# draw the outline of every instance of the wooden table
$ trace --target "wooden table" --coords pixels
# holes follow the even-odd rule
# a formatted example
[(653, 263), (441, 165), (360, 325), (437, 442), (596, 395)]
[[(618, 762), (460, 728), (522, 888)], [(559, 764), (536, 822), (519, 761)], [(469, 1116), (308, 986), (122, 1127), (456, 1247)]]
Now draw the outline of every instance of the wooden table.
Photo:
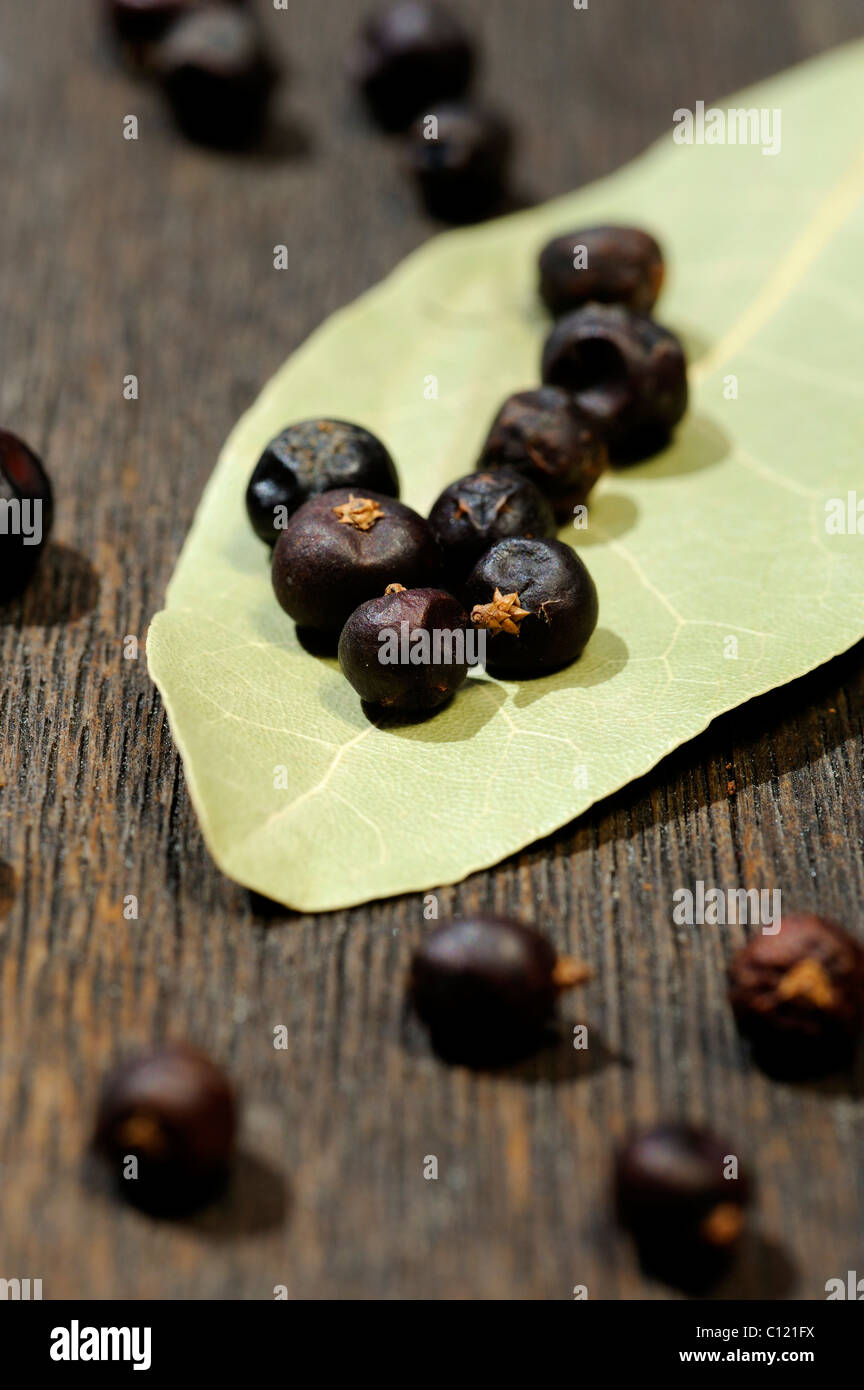
[[(723, 965), (744, 932), (672, 926), (671, 892), (700, 879), (722, 885), (781, 886), (786, 907), (821, 908), (862, 933), (862, 649), (719, 722), (659, 769), (546, 842), (441, 894), (442, 911), (503, 910), (535, 919), (598, 971), (576, 1008), (592, 1029), (588, 1053), (563, 1046), (503, 1076), (477, 1075), (440, 1065), (403, 1007), (403, 968), (424, 927), (419, 895), (312, 919), (261, 902), (217, 873), (204, 847), (163, 712), (145, 669), (144, 639), (223, 437), (272, 371), (328, 313), (372, 284), (431, 232), (400, 175), (394, 143), (369, 129), (350, 101), (340, 62), (358, 11), (352, 0), (294, 0), (286, 13), (259, 6), (292, 71), (274, 139), (254, 157), (223, 157), (189, 147), (168, 128), (157, 94), (121, 72), (102, 44), (93, 6), (83, 0), (30, 0), (1, 7), (0, 422), (27, 437), (47, 460), (58, 491), (58, 528), (38, 580), (21, 603), (0, 611), (2, 1046), (0, 1050), (0, 1276), (42, 1277), (45, 1297), (270, 1299), (279, 1284), (294, 1298), (568, 1298), (583, 1283), (593, 1298), (667, 1298), (669, 1290), (644, 1280), (606, 1209), (610, 1148), (629, 1122), (676, 1114), (711, 1122), (749, 1153), (760, 1179), (756, 1232), (721, 1296), (823, 1298), (826, 1279), (863, 1267), (864, 1145), (860, 1076), (802, 1088), (770, 1082), (746, 1062), (724, 1000)], [(581, 13), (564, 0), (461, 0), (483, 36), (486, 90), (518, 123), (520, 184), (541, 199), (612, 170), (669, 127), (674, 108), (716, 98), (862, 31), (860, 0), (731, 0), (721, 7), (684, 0), (595, 0)], [(168, 1035), (194, 1038), (229, 1066), (245, 1093), (244, 1155), (231, 1199), (188, 1224), (159, 1224), (116, 1204), (82, 1161), (99, 1078), (116, 1051)], [(274, 272), (272, 247), (288, 244), (292, 272)], [(125, 115), (139, 116), (139, 141), (122, 139)], [(123, 400), (126, 374), (139, 376), (140, 399)], [(424, 1156), (438, 1157), (438, 1181), (424, 1180)], [(273, 1049), (275, 1026), (288, 1028), (288, 1050)], [(138, 659), (123, 656), (126, 636), (140, 639)]]

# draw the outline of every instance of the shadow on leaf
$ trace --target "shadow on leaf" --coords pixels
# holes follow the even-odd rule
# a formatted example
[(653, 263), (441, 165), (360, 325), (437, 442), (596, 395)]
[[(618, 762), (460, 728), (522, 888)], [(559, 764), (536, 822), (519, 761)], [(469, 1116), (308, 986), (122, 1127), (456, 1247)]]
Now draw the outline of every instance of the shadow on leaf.
[(619, 538), (632, 529), (638, 519), (639, 513), (635, 503), (626, 495), (614, 492), (601, 491), (597, 496), (590, 499), (588, 505), (587, 525), (582, 529), (569, 524), (559, 530), (558, 538), (571, 545), (577, 552)]
[(700, 360), (706, 357), (712, 345), (706, 337), (699, 331), (691, 327), (682, 328), (675, 327), (675, 331), (683, 347), (689, 370), (693, 368), (699, 364)]
[(588, 688), (605, 683), (623, 670), (628, 660), (628, 649), (623, 640), (609, 629), (597, 628), (581, 658), (569, 666), (551, 676), (513, 682), (514, 692), (513, 703), (516, 708), (525, 708), (545, 697), (550, 697), (562, 690)]
[(412, 715), (405, 713), (382, 714), (381, 710), (364, 704), (362, 708), (368, 721), (377, 725), (383, 732), (415, 741), (443, 744), (463, 742), (472, 739), (480, 729), (492, 719), (506, 700), (506, 692), (493, 683), (478, 676), (468, 680), (442, 709)]
[(645, 481), (689, 474), (718, 464), (732, 452), (733, 444), (731, 439), (714, 421), (703, 415), (688, 414), (682, 422), (668, 447), (661, 453), (640, 463), (628, 466), (627, 471), (636, 480)]

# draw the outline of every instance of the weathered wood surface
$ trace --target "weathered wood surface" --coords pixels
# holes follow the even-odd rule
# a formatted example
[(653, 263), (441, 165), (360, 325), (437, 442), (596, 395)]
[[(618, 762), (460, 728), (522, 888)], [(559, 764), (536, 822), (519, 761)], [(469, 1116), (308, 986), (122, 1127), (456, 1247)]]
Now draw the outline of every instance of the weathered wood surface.
[[(112, 63), (86, 0), (34, 0), (1, 6), (0, 418), (46, 456), (60, 497), (55, 544), (25, 601), (1, 611), (0, 1045), (0, 1276), (43, 1277), (45, 1297), (269, 1298), (279, 1283), (294, 1297), (568, 1298), (580, 1282), (597, 1298), (664, 1298), (668, 1291), (643, 1279), (606, 1213), (609, 1148), (628, 1122), (675, 1114), (710, 1120), (741, 1142), (760, 1174), (757, 1232), (724, 1296), (823, 1298), (825, 1279), (862, 1266), (863, 1144), (860, 1076), (807, 1088), (772, 1084), (746, 1063), (723, 999), (723, 965), (743, 931), (672, 927), (671, 892), (698, 879), (722, 885), (781, 886), (786, 904), (821, 908), (862, 931), (862, 650), (725, 719), (646, 778), (549, 841), (441, 895), (442, 911), (493, 908), (531, 916), (598, 970), (575, 1009), (593, 1028), (587, 1055), (563, 1047), (505, 1076), (476, 1076), (439, 1065), (403, 1008), (402, 970), (423, 926), (418, 896), (311, 919), (267, 907), (218, 874), (204, 849), (162, 710), (141, 659), (123, 660), (124, 636), (144, 638), (223, 436), (269, 374), (326, 314), (374, 282), (430, 233), (399, 174), (394, 143), (369, 131), (346, 92), (340, 61), (358, 11), (352, 0), (298, 0), (283, 14), (260, 1), (275, 42), (293, 63), (280, 133), (267, 151), (245, 160), (198, 152), (171, 134), (154, 92), (133, 82)], [(667, 127), (676, 106), (715, 98), (862, 31), (860, 0), (734, 0), (724, 5), (603, 0), (578, 13), (564, 0), (463, 2), (484, 36), (486, 89), (519, 122), (521, 184), (533, 197), (548, 197), (615, 168)], [(233, 1199), (192, 1224), (163, 1226), (115, 1205), (81, 1168), (97, 1079), (117, 1050), (167, 1034), (191, 1036), (228, 1064), (245, 1092), (244, 1160)], [(292, 273), (272, 270), (272, 247), (289, 245)], [(127, 113), (142, 123), (137, 144), (120, 138)], [(123, 401), (122, 378), (140, 376), (140, 400)], [(274, 1025), (288, 1027), (289, 1050), (273, 1050)], [(440, 1180), (424, 1181), (423, 1159), (438, 1157)], [(139, 898), (139, 920), (123, 920), (126, 896)]]

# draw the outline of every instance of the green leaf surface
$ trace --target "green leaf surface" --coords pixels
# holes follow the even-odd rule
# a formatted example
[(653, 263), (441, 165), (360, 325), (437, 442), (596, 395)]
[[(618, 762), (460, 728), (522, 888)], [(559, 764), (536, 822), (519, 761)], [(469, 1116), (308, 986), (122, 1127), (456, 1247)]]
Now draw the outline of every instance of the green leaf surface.
[[(221, 870), (249, 887), (298, 909), (321, 910), (455, 881), (546, 835), (647, 770), (723, 712), (828, 660), (864, 636), (864, 535), (828, 532), (825, 504), (864, 489), (862, 462), (864, 303), (860, 270), (864, 245), (864, 45), (854, 45), (716, 105), (781, 109), (783, 152), (771, 158), (752, 146), (678, 146), (670, 134), (630, 167), (586, 190), (492, 224), (436, 237), (360, 300), (330, 318), (282, 368), (233, 431), (211, 478), (147, 645), (151, 673), (162, 694), (208, 845)], [(692, 407), (672, 447), (651, 462), (607, 475), (596, 490), (587, 531), (566, 530), (599, 586), (600, 626), (581, 661), (556, 675), (523, 684), (474, 675), (446, 711), (425, 722), (386, 728), (370, 724), (335, 661), (307, 654), (272, 595), (265, 551), (246, 524), (243, 491), (267, 440), (289, 422), (319, 414), (353, 419), (381, 435), (398, 463), (406, 502), (425, 512), (445, 483), (471, 470), (492, 416), (507, 393), (536, 384), (547, 321), (535, 296), (535, 254), (550, 235), (606, 219), (644, 225), (661, 237), (672, 269), (657, 315), (683, 336), (691, 358)], [(439, 399), (426, 399), (425, 383), (437, 376)], [(725, 382), (738, 377), (738, 399), (726, 399)]]

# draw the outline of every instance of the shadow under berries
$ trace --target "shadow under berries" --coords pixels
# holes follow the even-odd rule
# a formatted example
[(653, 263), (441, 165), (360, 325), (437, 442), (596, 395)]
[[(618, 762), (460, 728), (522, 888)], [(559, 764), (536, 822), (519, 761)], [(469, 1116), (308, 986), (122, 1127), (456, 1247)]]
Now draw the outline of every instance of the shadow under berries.
[(495, 1073), (505, 1080), (509, 1080), (532, 1086), (541, 1081), (555, 1084), (585, 1080), (601, 1073), (611, 1066), (631, 1066), (629, 1059), (609, 1048), (593, 1026), (589, 1026), (590, 1046), (580, 1049), (574, 1048), (572, 1030), (577, 1021), (560, 1019), (548, 1029), (542, 1048), (535, 1054), (499, 1070)]
[(419, 742), (442, 744), (468, 742), (494, 717), (506, 699), (506, 691), (480, 675), (470, 676), (447, 703), (432, 711), (412, 713), (395, 711), (389, 713), (381, 708), (361, 702), (354, 691), (340, 675), (337, 665), (333, 679), (321, 687), (319, 696), (323, 705), (351, 727), (360, 730), (375, 726), (387, 735)]
[(470, 740), (494, 717), (506, 699), (505, 692), (482, 676), (473, 676), (465, 682), (446, 705), (430, 712), (413, 715), (382, 712), (380, 708), (362, 706), (365, 717), (386, 732), (418, 741), (438, 743), (455, 743)]
[(283, 162), (304, 160), (312, 157), (316, 151), (312, 131), (289, 110), (278, 114), (276, 118), (270, 121), (258, 139), (250, 145), (237, 151), (228, 150), (222, 153), (237, 154), (249, 165), (279, 164)]
[(437, 227), (445, 227), (477, 226), (536, 206), (539, 200), (526, 187), (501, 190), (501, 195), (480, 212), (467, 211), (464, 215), (434, 213), (427, 210), (426, 214)]
[(85, 557), (68, 547), (49, 541), (29, 583), (22, 593), (0, 605), (0, 626), (51, 626), (76, 621), (93, 610), (99, 601), (100, 581), (97, 572)]
[(295, 627), (294, 631), (299, 644), (307, 654), (331, 665), (338, 662), (338, 633), (322, 632), (307, 628)]
[(213, 1205), (200, 1209), (186, 1224), (198, 1234), (212, 1240), (233, 1240), (240, 1236), (252, 1235), (275, 1229), (284, 1224), (290, 1212), (292, 1200), (290, 1189), (283, 1176), (267, 1163), (251, 1153), (241, 1151), (237, 1157), (232, 1176), (220, 1200)]
[(577, 661), (549, 676), (505, 682), (503, 688), (511, 693), (515, 708), (525, 708), (564, 689), (588, 688), (602, 684), (618, 675), (627, 664), (629, 653), (625, 642), (608, 628), (597, 628), (592, 636), (583, 654)]
[(859, 1099), (864, 1095), (864, 1049), (857, 1039), (851, 1042), (847, 1050), (841, 1049), (833, 1059), (831, 1049), (826, 1055), (819, 1053), (809, 1041), (801, 1045), (784, 1049), (755, 1046), (752, 1041), (741, 1038), (740, 1043), (742, 1066), (756, 1068), (766, 1076), (774, 1086), (787, 1086), (798, 1092), (806, 1091), (824, 1098), (826, 1102), (833, 1101), (842, 1096)]
[(402, 1017), (401, 1038), (404, 1054), (418, 1060), (429, 1059), (460, 1067), (479, 1075), (492, 1075), (501, 1080), (532, 1086), (541, 1081), (556, 1084), (586, 1080), (613, 1065), (630, 1065), (629, 1060), (609, 1048), (593, 1027), (589, 1027), (590, 1046), (580, 1049), (573, 1047), (573, 1029), (576, 1021), (560, 1018), (553, 1021), (537, 1035), (534, 1050), (499, 1061), (476, 1059), (467, 1063), (462, 1056), (449, 1056), (446, 1045), (432, 1041), (406, 998)]
[(710, 1290), (709, 1295), (714, 1301), (735, 1300), (760, 1301), (786, 1299), (794, 1292), (799, 1282), (798, 1271), (783, 1247), (754, 1231), (745, 1231), (733, 1262), (728, 1270)]
[(732, 439), (709, 417), (697, 414), (688, 414), (682, 421), (668, 447), (655, 456), (626, 465), (634, 480), (644, 481), (689, 474), (717, 465), (730, 455), (733, 449)]
[(712, 345), (699, 330), (689, 327), (677, 327), (676, 332), (685, 352), (689, 371), (699, 365), (700, 360), (707, 356), (712, 347)]
[(558, 539), (573, 546), (577, 553), (589, 547), (603, 544), (621, 537), (635, 527), (640, 513), (635, 503), (626, 495), (601, 489), (588, 500), (587, 525), (578, 527), (569, 522), (558, 531)]
[(644, 1276), (688, 1298), (712, 1301), (737, 1300), (779, 1300), (788, 1297), (797, 1284), (797, 1271), (783, 1249), (754, 1232), (745, 1232), (733, 1255), (703, 1253), (701, 1258), (694, 1258), (692, 1250), (682, 1249), (673, 1238), (665, 1248), (636, 1247), (636, 1257)]
[(91, 1148), (84, 1156), (81, 1171), (82, 1184), (92, 1196), (123, 1205), (151, 1219), (169, 1223), (212, 1239), (233, 1239), (274, 1229), (284, 1224), (291, 1206), (291, 1194), (284, 1177), (271, 1166), (248, 1152), (242, 1150), (236, 1157), (230, 1174), (173, 1191), (167, 1186), (155, 1187), (144, 1184), (138, 1189), (135, 1182), (114, 1176)]

